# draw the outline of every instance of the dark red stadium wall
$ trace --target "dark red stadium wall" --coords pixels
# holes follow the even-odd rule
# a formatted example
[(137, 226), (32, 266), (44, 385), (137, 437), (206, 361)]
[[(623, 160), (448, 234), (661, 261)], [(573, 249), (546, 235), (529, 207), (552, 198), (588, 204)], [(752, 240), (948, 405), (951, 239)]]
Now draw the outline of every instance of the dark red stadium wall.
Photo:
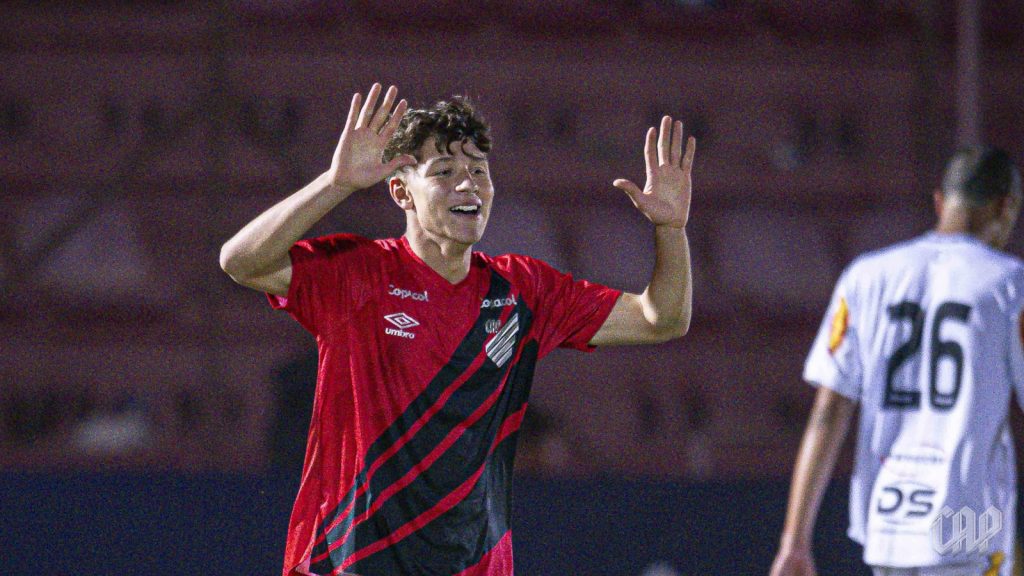
[[(579, 276), (637, 289), (651, 266), (650, 230), (609, 182), (617, 176), (640, 177), (642, 130), (662, 112), (681, 115), (700, 139), (691, 235), (695, 274), (695, 321), (688, 339), (662, 347), (598, 353), (582, 363), (555, 357), (539, 373), (532, 406), (562, 420), (571, 458), (542, 464), (542, 472), (588, 474), (603, 470), (694, 478), (788, 474), (811, 392), (799, 379), (800, 366), (837, 273), (857, 253), (923, 231), (932, 220), (926, 190), (935, 183), (932, 161), (946, 154), (953, 126), (951, 15), (937, 14), (942, 57), (921, 67), (912, 3), (768, 2), (694, 13), (665, 3), (545, 2), (443, 2), (467, 10), (465, 19), (438, 18), (432, 2), (410, 2), (378, 14), (370, 3), (286, 2), (240, 2), (226, 15), (199, 3), (7, 3), (4, 16), (17, 24), (0, 39), (0, 181), (5, 210), (0, 210), (3, 352), (0, 369), (0, 468), (57, 470), (105, 467), (251, 470), (269, 463), (276, 415), (275, 373), (313, 348), (313, 341), (283, 314), (270, 313), (259, 295), (233, 285), (217, 266), (218, 245), (254, 215), (326, 167), (348, 96), (376, 79), (396, 83), (415, 105), (462, 91), (476, 98), (494, 125), (493, 171), (499, 196), (483, 248), (536, 254)], [(1016, 148), (1024, 139), (1020, 87), (1020, 3), (986, 2), (998, 17), (987, 16), (984, 104), (987, 132), (994, 142)], [(352, 200), (315, 230), (390, 235), (401, 233), (402, 217), (378, 188)], [(147, 434), (122, 453), (95, 451), (78, 440), (89, 418), (123, 414), (143, 413)], [(922, 69), (938, 89), (922, 94)]]

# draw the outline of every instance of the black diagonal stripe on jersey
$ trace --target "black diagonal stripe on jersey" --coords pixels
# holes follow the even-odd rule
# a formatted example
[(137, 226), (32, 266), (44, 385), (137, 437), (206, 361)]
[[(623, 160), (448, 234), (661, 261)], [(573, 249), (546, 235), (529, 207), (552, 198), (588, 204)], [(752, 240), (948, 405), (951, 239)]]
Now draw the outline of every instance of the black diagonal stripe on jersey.
[[(338, 563), (353, 552), (387, 534), (431, 507), (462, 483), (479, 468), (498, 429), (487, 429), (504, 418), (502, 410), (507, 409), (508, 387), (502, 397), (433, 463), (428, 474), (422, 474), (402, 490), (417, 490), (416, 485), (427, 483), (426, 493), (432, 494), (426, 506), (400, 507), (402, 513), (396, 517), (405, 519), (396, 524), (395, 513), (381, 517), (393, 519), (385, 526), (381, 525), (382, 520), (368, 520), (355, 529), (339, 548), (337, 542), (346, 535), (353, 521), (372, 506), (374, 498), (406, 474), (439, 444), (448, 433), (486, 400), (505, 377), (505, 370), (514, 370), (510, 365), (503, 370), (492, 362), (485, 362), (459, 389), (439, 412), (397, 453), (376, 471), (364, 496), (359, 499), (348, 516), (336, 527), (330, 531), (319, 550), (335, 549), (330, 555), (333, 560), (324, 559), (324, 563)], [(523, 318), (524, 325), (521, 334), (527, 333), (532, 314), (521, 301), (513, 312)], [(311, 557), (316, 558), (324, 552), (319, 551)], [(388, 508), (389, 504), (385, 503), (380, 510)], [(517, 382), (509, 376), (510, 383)]]
[[(457, 506), (447, 511), (425, 527), (393, 545), (355, 563), (345, 570), (364, 576), (382, 576), (402, 574), (456, 574), (479, 563), (485, 554), (493, 549), (509, 529), (509, 514), (495, 514), (488, 518), (487, 507), (508, 510), (511, 504), (506, 485), (511, 482), (511, 468), (506, 473), (498, 463), (513, 460), (518, 434), (513, 432), (496, 447), (485, 470), (468, 496)], [(435, 526), (445, 528), (438, 530), (430, 529)]]
[[(503, 418), (509, 394), (507, 388), (485, 414), (464, 430), (461, 436), (424, 472), (396, 495), (392, 496), (400, 509), (395, 513), (387, 514), (376, 520), (371, 519), (356, 527), (333, 556), (343, 558), (361, 547), (356, 542), (369, 539), (369, 543), (387, 534), (429, 509), (464, 482), (482, 465)], [(404, 476), (426, 457), (454, 428), (484, 403), (506, 379), (506, 370), (486, 361), (459, 389), (444, 406), (416, 436), (375, 473), (366, 492), (373, 497), (360, 499), (356, 504), (354, 517), (358, 517), (370, 507), (373, 499)], [(414, 495), (423, 495), (421, 505), (402, 506), (403, 496), (399, 495), (410, 489)], [(346, 535), (340, 525), (327, 535), (327, 541), (332, 548)], [(390, 505), (386, 503), (374, 515), (380, 514)]]
[[(481, 310), (474, 324), (445, 365), (441, 368), (424, 390), (406, 409), (369, 447), (363, 461), (363, 468), (356, 476), (353, 486), (317, 528), (317, 539), (321, 541), (313, 549), (310, 557), (315, 558), (328, 551), (326, 539), (322, 538), (325, 529), (338, 520), (339, 515), (349, 508), (360, 489), (365, 485), (367, 472), (386, 451), (411, 428), (423, 413), (436, 403), (441, 394), (466, 371), (481, 352), (489, 335), (486, 330), (486, 321), (499, 319), (503, 308), (496, 307)], [(491, 300), (508, 298), (511, 290), (510, 282), (492, 270), (486, 299)], [(374, 493), (368, 490), (332, 533), (344, 534), (351, 525), (352, 520), (360, 514), (356, 507), (365, 512)]]
[[(326, 538), (331, 554), (323, 560), (324, 565), (337, 565), (354, 552), (382, 538), (434, 506), (474, 474), (483, 463), (490, 446), (507, 414), (520, 407), (525, 399), (522, 392), (523, 370), (527, 363), (532, 368), (532, 360), (525, 364), (518, 362), (502, 369), (488, 361), (462, 385), (445, 406), (413, 439), (376, 472), (364, 497), (355, 503), (353, 513)], [(464, 431), (460, 437), (427, 469), (396, 494), (390, 496), (371, 517), (355, 526), (346, 537), (351, 521), (372, 506), (374, 498), (411, 470), (458, 424), (496, 390), (502, 380), (506, 381), (504, 390), (487, 412)], [(531, 315), (525, 304), (520, 303), (518, 312), (525, 325), (523, 335), (527, 332)], [(322, 569), (316, 563), (314, 569)]]
[[(488, 449), (508, 416), (523, 408), (528, 398), (538, 350), (537, 342), (531, 341), (524, 345), (520, 358), (510, 366), (505, 389), (497, 403), (477, 424), (483, 423), (487, 444), (476, 449), (481, 453), (472, 458), (472, 464), (454, 462), (460, 455), (454, 446), (430, 468), (402, 491), (387, 502), (367, 521), (356, 526), (353, 537), (338, 550), (347, 549), (333, 558), (339, 563), (350, 554), (388, 534), (433, 506), (464, 482), (483, 464), (485, 469), (471, 491), (464, 499), (421, 528), (395, 544), (358, 561), (346, 570), (369, 576), (396, 574), (446, 574), (457, 573), (478, 563), (509, 529), (513, 465), (517, 434), (513, 431), (488, 456)], [(527, 310), (526, 326), (530, 321)]]
[[(338, 565), (351, 554), (389, 534), (431, 508), (468, 479), (483, 463), (501, 420), (501, 414), (494, 415), (495, 409), (503, 403), (500, 397), (486, 414), (464, 430), (461, 436), (425, 471), (419, 474), (410, 484), (391, 496), (371, 517), (358, 524), (347, 534), (342, 528), (348, 529), (349, 522), (343, 522), (327, 534), (326, 542), (331, 549), (331, 564)], [(416, 436), (375, 473), (366, 492), (368, 496), (357, 501), (352, 516), (357, 518), (372, 506), (379, 495), (422, 461), (428, 452), (420, 452), (417, 446), (422, 442), (423, 448), (433, 450), (457, 423), (462, 421), (486, 399), (505, 376), (505, 371), (487, 361), (459, 390)]]

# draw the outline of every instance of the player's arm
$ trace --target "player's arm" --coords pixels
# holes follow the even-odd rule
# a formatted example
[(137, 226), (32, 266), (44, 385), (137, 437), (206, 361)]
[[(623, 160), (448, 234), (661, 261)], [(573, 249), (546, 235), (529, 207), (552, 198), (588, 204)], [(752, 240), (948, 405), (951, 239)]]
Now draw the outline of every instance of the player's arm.
[(811, 548), (813, 532), (822, 498), (830, 482), (836, 461), (849, 428), (856, 405), (854, 401), (824, 387), (820, 387), (802, 440), (792, 478), (786, 517), (779, 550), (771, 570), (771, 576), (812, 576), (816, 574)]
[(291, 265), (289, 250), (312, 226), (355, 191), (371, 186), (402, 166), (414, 164), (416, 159), (407, 155), (397, 157), (386, 164), (382, 162), (382, 153), (388, 141), (397, 128), (407, 106), (405, 99), (394, 105), (397, 92), (394, 86), (389, 88), (379, 108), (377, 102), (381, 92), (381, 84), (374, 84), (363, 104), (361, 94), (356, 93), (353, 97), (346, 123), (333, 157), (330, 169), (301, 189), (273, 206), (251, 221), (223, 245), (220, 254), (220, 265), (235, 281), (245, 286), (281, 296), (287, 295), (291, 279)]
[(695, 139), (691, 136), (683, 153), (683, 123), (664, 116), (659, 131), (652, 127), (648, 131), (645, 144), (646, 184), (642, 190), (633, 182), (623, 179), (616, 180), (613, 184), (627, 193), (634, 204), (655, 226), (655, 266), (646, 289), (641, 294), (623, 293), (602, 326), (589, 342), (594, 345), (638, 344), (660, 342), (684, 335), (689, 329), (692, 301), (692, 288), (689, 246), (685, 228), (688, 220), (692, 185), (691, 175), (696, 145)]

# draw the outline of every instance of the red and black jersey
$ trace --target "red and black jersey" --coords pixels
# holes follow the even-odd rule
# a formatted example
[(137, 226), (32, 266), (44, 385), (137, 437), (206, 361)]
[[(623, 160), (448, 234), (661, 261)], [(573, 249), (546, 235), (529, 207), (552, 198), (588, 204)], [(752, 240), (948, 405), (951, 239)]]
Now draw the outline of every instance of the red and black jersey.
[(319, 351), (318, 381), (302, 479), (289, 526), (284, 574), (357, 574), (361, 576), (430, 575), (512, 576), (513, 572), (509, 515), (515, 440), (526, 408), (535, 362), (558, 346), (585, 350), (613, 307), (620, 292), (565, 275), (539, 260), (517, 255), (491, 257), (474, 251), (468, 276), (456, 285), (448, 282), (416, 256), (405, 238), (373, 241), (353, 235), (334, 235), (297, 243), (291, 250), (292, 278), (287, 297), (271, 297), (272, 306), (286, 310), (316, 337)]

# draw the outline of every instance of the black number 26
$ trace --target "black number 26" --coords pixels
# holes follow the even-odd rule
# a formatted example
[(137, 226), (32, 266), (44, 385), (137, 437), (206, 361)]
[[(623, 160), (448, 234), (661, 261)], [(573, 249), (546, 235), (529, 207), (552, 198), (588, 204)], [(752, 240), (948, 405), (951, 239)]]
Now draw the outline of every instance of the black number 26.
[[(968, 320), (971, 307), (962, 303), (946, 302), (937, 307), (932, 324), (929, 374), (930, 402), (935, 409), (948, 410), (954, 406), (960, 390), (964, 364), (964, 354), (961, 345), (954, 341), (941, 339), (940, 332), (943, 322), (949, 320), (964, 323)], [(897, 348), (888, 360), (885, 393), (883, 404), (884, 408), (907, 409), (915, 409), (921, 406), (921, 392), (917, 390), (901, 390), (896, 388), (894, 380), (897, 372), (901, 366), (920, 351), (925, 321), (925, 315), (919, 304), (906, 301), (888, 307), (889, 319), (894, 322), (909, 320), (911, 324), (910, 339)], [(939, 391), (937, 383), (939, 363), (943, 357), (948, 358), (955, 366), (955, 376), (952, 388), (947, 392)]]

